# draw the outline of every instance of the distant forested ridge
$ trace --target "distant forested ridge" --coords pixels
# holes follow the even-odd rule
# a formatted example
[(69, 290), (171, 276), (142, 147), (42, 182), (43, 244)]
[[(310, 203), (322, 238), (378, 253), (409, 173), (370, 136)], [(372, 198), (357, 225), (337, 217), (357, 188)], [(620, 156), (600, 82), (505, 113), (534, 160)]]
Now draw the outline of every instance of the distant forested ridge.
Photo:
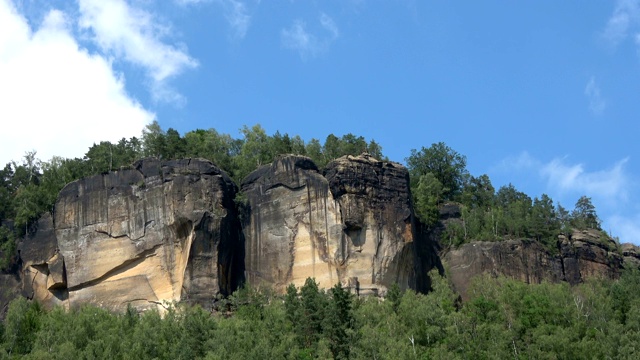
[[(173, 159), (194, 157), (208, 159), (224, 170), (239, 184), (245, 176), (258, 167), (272, 162), (280, 154), (295, 154), (309, 156), (320, 169), (330, 161), (344, 155), (358, 155), (365, 152), (378, 159), (387, 160), (378, 142), (350, 133), (339, 137), (330, 133), (323, 142), (315, 138), (305, 142), (300, 136), (277, 132), (269, 136), (261, 125), (243, 126), (240, 130), (241, 138), (235, 138), (212, 129), (189, 131), (182, 136), (174, 129), (163, 130), (156, 121), (144, 128), (140, 138), (122, 139), (116, 143), (104, 141), (90, 147), (83, 157), (71, 159), (54, 157), (48, 161), (38, 160), (36, 152), (28, 152), (23, 159), (6, 164), (0, 173), (0, 251), (3, 255), (0, 261), (0, 268), (7, 268), (16, 249), (16, 240), (28, 232), (29, 226), (45, 212), (52, 211), (59, 191), (68, 183), (81, 178), (130, 166), (135, 160), (146, 157)], [(422, 223), (431, 226), (437, 223), (439, 215), (438, 208), (446, 202), (457, 202), (463, 206), (462, 223), (450, 225), (446, 230), (442, 244), (452, 246), (475, 240), (493, 241), (511, 238), (530, 238), (544, 244), (553, 252), (558, 234), (568, 234), (572, 228), (584, 229), (589, 228), (600, 230), (600, 221), (590, 198), (586, 196), (580, 198), (571, 212), (545, 194), (532, 198), (511, 185), (501, 187), (496, 191), (487, 175), (472, 176), (466, 168), (466, 157), (441, 142), (419, 150), (414, 149), (405, 160), (410, 173), (410, 180), (415, 212)]]

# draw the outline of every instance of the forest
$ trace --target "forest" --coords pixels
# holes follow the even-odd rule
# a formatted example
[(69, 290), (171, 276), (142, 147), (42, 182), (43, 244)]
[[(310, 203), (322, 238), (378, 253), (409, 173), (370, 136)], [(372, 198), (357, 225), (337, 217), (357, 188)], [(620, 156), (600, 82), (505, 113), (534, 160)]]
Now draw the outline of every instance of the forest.
[(374, 297), (357, 298), (338, 285), (327, 291), (320, 290), (313, 279), (308, 279), (302, 288), (288, 287), (286, 295), (277, 295), (267, 289), (242, 288), (227, 299), (217, 299), (217, 309), (212, 314), (197, 306), (167, 304), (167, 313), (163, 316), (155, 310), (139, 314), (131, 309), (118, 315), (90, 305), (68, 311), (58, 308), (46, 312), (39, 304), (21, 298), (12, 302), (1, 326), (0, 358), (51, 359), (383, 359), (637, 359), (640, 353), (640, 272), (629, 270), (618, 281), (590, 280), (573, 288), (566, 284), (528, 284), (504, 278), (478, 277), (472, 287), (469, 300), (461, 304), (445, 278), (433, 271), (433, 290), (425, 296), (409, 290), (401, 293), (395, 286), (384, 300)]
[[(619, 281), (591, 280), (572, 288), (567, 284), (528, 284), (499, 277), (478, 277), (468, 292), (470, 300), (462, 302), (446, 278), (431, 272), (432, 291), (425, 295), (393, 287), (385, 299), (356, 297), (338, 284), (325, 292), (310, 278), (300, 289), (290, 285), (285, 295), (277, 295), (271, 289), (244, 287), (228, 298), (216, 298), (214, 313), (187, 304), (165, 304), (166, 314), (151, 310), (140, 314), (131, 309), (118, 315), (89, 305), (67, 311), (62, 309), (44, 310), (38, 303), (19, 298), (10, 304), (0, 329), (0, 358), (53, 359), (57, 358), (170, 359), (285, 359), (335, 358), (340, 359), (519, 358), (637, 358), (640, 344), (640, 272), (628, 268)], [(241, 138), (219, 133), (215, 129), (190, 131), (181, 136), (175, 129), (164, 130), (155, 122), (146, 127), (140, 138), (121, 139), (118, 143), (101, 142), (90, 147), (82, 158), (69, 159), (57, 157), (41, 162), (34, 151), (0, 169), (0, 267), (4, 272), (16, 262), (16, 245), (42, 213), (53, 210), (58, 193), (67, 183), (84, 177), (129, 167), (135, 160), (146, 157), (169, 159), (192, 157), (207, 158), (227, 172), (238, 185), (251, 171), (285, 153), (309, 156), (322, 169), (330, 161), (344, 155), (358, 155), (365, 152), (379, 159), (388, 160), (377, 142), (352, 134), (327, 136), (323, 143), (316, 138), (306, 142), (300, 137), (277, 132), (269, 136), (260, 125), (240, 129)], [(439, 243), (445, 249), (473, 241), (496, 241), (525, 238), (540, 242), (551, 253), (557, 251), (558, 235), (571, 233), (572, 229), (596, 229), (602, 231), (603, 243), (611, 247), (590, 198), (583, 195), (570, 211), (543, 194), (533, 198), (509, 185), (495, 189), (487, 175), (471, 176), (466, 167), (466, 158), (442, 142), (412, 150), (404, 161), (408, 169), (414, 210), (419, 221), (427, 228), (438, 226), (440, 205), (453, 202), (462, 208), (462, 221), (446, 226)]]

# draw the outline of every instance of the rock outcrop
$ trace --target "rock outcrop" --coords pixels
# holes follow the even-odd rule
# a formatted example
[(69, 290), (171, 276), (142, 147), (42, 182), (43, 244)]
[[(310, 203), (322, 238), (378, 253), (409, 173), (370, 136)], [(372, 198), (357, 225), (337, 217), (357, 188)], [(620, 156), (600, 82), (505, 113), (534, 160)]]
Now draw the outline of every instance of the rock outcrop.
[(428, 292), (430, 285), (427, 273), (439, 264), (432, 258), (437, 255), (426, 237), (419, 236), (412, 206), (408, 170), (398, 163), (380, 161), (366, 155), (356, 157), (349, 156), (338, 159), (329, 163), (324, 171), (324, 175), (329, 182), (330, 190), (340, 206), (347, 256), (347, 276), (353, 281), (357, 279), (361, 289), (369, 287), (375, 292), (381, 284), (383, 290), (394, 283), (423, 292)]
[[(448, 271), (447, 273), (456, 290), (466, 299), (467, 291), (473, 277), (482, 274), (489, 274), (495, 276), (504, 276), (520, 280), (527, 283), (558, 282), (565, 281), (573, 285), (580, 283), (589, 278), (603, 278), (614, 279), (619, 277), (623, 266), (623, 258), (616, 250), (616, 242), (612, 239), (603, 237), (601, 232), (596, 230), (573, 231), (570, 237), (559, 236), (556, 249), (548, 249), (533, 240), (524, 239), (489, 242), (473, 242), (464, 244), (456, 249), (443, 252), (443, 260)], [(446, 213), (450, 215), (457, 213), (449, 208)], [(451, 221), (450, 216), (446, 218)]]
[(161, 308), (165, 302), (188, 301), (209, 305), (216, 293), (228, 294), (235, 289), (242, 280), (242, 258), (243, 246), (234, 201), (236, 187), (227, 175), (209, 161), (193, 159), (170, 161), (147, 159), (134, 163), (133, 168), (90, 177), (70, 183), (61, 191), (55, 206), (53, 221), (47, 215), (40, 219), (37, 235), (22, 246), (24, 289), (26, 295), (49, 304), (61, 304), (68, 306), (90, 303), (107, 308), (120, 310), (130, 305), (138, 309)]
[(359, 293), (385, 293), (388, 286), (397, 282), (402, 287), (416, 288), (416, 257), (415, 236), (407, 170), (399, 164), (379, 161), (366, 155), (341, 157), (328, 165), (323, 176), (309, 158), (291, 155), (278, 158), (274, 163), (256, 170), (243, 181), (242, 190), (247, 196), (246, 218), (243, 225), (246, 242), (245, 264), (248, 283), (267, 284), (281, 291), (290, 283), (301, 286), (307, 277), (314, 277), (321, 287), (327, 288), (339, 282), (352, 288)]
[(630, 243), (623, 243), (621, 247), (623, 258), (623, 262), (626, 267), (634, 267), (640, 269), (640, 247)]

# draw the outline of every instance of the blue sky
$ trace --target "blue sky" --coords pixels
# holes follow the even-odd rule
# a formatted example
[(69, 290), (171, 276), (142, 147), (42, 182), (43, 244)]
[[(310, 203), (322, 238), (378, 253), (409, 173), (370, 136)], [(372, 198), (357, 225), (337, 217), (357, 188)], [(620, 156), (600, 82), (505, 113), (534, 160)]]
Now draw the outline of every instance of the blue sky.
[(155, 118), (165, 129), (172, 127), (183, 133), (197, 128), (212, 128), (239, 137), (239, 127), (259, 123), (271, 134), (277, 130), (308, 139), (352, 133), (376, 140), (391, 159), (402, 163), (411, 150), (442, 141), (467, 157), (469, 171), (475, 175), (488, 174), (496, 187), (510, 183), (533, 197), (546, 193), (569, 209), (581, 195), (591, 196), (606, 229), (623, 241), (640, 243), (640, 146), (636, 139), (640, 131), (640, 0), (598, 1), (397, 1), (347, 0), (337, 1), (181, 0), (0, 0), (0, 159), (2, 163), (20, 158), (27, 150), (36, 150), (43, 160), (55, 155), (80, 158), (93, 142), (140, 135), (142, 128)]

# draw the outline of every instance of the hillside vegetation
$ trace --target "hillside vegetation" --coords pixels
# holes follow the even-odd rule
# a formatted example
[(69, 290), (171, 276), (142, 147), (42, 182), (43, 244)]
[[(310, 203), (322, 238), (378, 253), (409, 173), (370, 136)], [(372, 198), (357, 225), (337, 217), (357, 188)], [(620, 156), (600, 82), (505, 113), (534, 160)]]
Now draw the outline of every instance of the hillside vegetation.
[(534, 358), (557, 359), (637, 359), (640, 351), (640, 272), (629, 271), (617, 282), (590, 281), (575, 287), (564, 284), (547, 284), (530, 285), (503, 278), (479, 277), (472, 288), (470, 300), (461, 305), (445, 279), (434, 272), (430, 274), (434, 280), (433, 291), (427, 295), (393, 289), (384, 301), (374, 297), (358, 299), (339, 286), (323, 292), (311, 278), (300, 289), (290, 286), (286, 295), (276, 295), (268, 290), (242, 289), (229, 298), (216, 303), (219, 310), (211, 314), (198, 307), (170, 306), (164, 318), (156, 310), (139, 314), (131, 310), (121, 314), (112, 314), (103, 309), (87, 306), (67, 312), (59, 308), (46, 312), (35, 302), (19, 299), (11, 303), (5, 322), (1, 326), (0, 358), (49, 359), (381, 359), (525, 359)]

